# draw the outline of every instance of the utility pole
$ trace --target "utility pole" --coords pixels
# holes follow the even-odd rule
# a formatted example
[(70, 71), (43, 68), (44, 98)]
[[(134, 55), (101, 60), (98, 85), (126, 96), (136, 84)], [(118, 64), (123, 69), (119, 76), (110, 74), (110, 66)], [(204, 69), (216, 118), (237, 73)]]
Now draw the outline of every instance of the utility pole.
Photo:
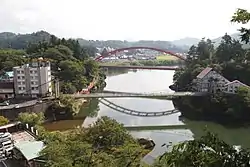
[(56, 98), (58, 98), (60, 94), (59, 81), (60, 80), (56, 79), (55, 78), (54, 83), (55, 97)]

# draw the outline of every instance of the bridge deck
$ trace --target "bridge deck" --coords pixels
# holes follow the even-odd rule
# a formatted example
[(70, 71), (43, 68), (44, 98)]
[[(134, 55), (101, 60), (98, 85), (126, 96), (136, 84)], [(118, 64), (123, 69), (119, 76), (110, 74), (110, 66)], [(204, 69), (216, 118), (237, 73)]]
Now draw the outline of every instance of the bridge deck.
[(114, 92), (115, 93), (101, 93), (83, 94), (77, 94), (69, 95), (77, 99), (84, 98), (118, 98), (135, 97), (146, 97), (150, 98), (155, 97), (163, 97), (170, 98), (184, 96), (203, 96), (204, 94), (205, 93), (195, 92), (183, 92), (165, 93), (135, 93), (123, 92), (118, 93)]

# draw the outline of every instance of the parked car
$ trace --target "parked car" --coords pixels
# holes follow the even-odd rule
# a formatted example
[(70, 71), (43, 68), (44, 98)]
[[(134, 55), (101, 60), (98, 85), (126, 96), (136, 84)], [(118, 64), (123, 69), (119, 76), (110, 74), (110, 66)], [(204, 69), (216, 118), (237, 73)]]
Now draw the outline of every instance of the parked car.
[(39, 104), (43, 103), (44, 102), (40, 99), (38, 99), (36, 103)]
[(6, 102), (0, 103), (0, 106), (9, 106), (10, 105), (8, 101), (4, 101)]

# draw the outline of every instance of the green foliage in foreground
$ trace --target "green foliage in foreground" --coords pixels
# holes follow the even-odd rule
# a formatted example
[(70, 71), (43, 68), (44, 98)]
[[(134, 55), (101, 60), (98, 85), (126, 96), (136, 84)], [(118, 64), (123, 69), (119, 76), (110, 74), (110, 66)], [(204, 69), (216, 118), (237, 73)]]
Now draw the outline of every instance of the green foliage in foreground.
[(20, 113), (18, 116), (18, 121), (20, 121), (22, 123), (26, 124), (26, 123), (32, 126), (37, 125), (41, 125), (44, 121), (45, 117), (43, 113), (42, 112), (36, 113), (32, 113), (22, 112), (24, 113)]
[(148, 151), (143, 149), (122, 125), (113, 120), (107, 117), (103, 117), (98, 119), (96, 123), (87, 129), (76, 129), (70, 132), (64, 134), (59, 132), (45, 133), (41, 133), (42, 137), (47, 144), (46, 148), (40, 154), (47, 160), (46, 166), (53, 167), (71, 167), (75, 166), (77, 167), (92, 166), (101, 167), (112, 166), (116, 167), (120, 166), (124, 167), (129, 166), (138, 166), (142, 158)]
[(9, 120), (3, 116), (0, 116), (0, 126), (1, 126), (5, 125), (9, 123)]
[(249, 165), (250, 152), (243, 149), (237, 149), (221, 140), (215, 135), (208, 132), (207, 134), (199, 139), (189, 141), (185, 141), (172, 147), (172, 149), (156, 159), (155, 163), (151, 165), (145, 164), (141, 162), (142, 158), (150, 151), (142, 148), (123, 126), (115, 121), (107, 117), (103, 117), (98, 119), (96, 123), (86, 129), (82, 128), (62, 133), (63, 132), (47, 132), (42, 129), (39, 129), (40, 134), (39, 138), (46, 143), (45, 149), (40, 153), (42, 158), (46, 161), (45, 166), (52, 167), (91, 167), (140, 167), (188, 167), (248, 167)]
[(158, 159), (154, 166), (157, 167), (250, 167), (249, 157), (250, 159), (250, 152), (246, 150), (242, 149), (238, 150), (233, 146), (229, 145), (223, 141), (219, 140), (217, 136), (212, 134), (208, 132), (206, 135), (197, 140), (187, 141), (180, 144), (174, 146), (171, 152), (166, 153)]

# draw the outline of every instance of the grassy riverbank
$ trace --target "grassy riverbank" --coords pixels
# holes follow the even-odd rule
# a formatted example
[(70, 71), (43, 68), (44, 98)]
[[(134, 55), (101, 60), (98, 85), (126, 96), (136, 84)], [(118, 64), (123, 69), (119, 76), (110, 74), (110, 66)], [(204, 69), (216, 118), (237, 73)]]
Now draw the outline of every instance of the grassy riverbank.
[(182, 65), (183, 63), (183, 61), (178, 59), (173, 59), (175, 60), (169, 59), (163, 59), (157, 60), (158, 59), (154, 60), (134, 60), (132, 61), (124, 60), (112, 62), (103, 62), (100, 64), (104, 65), (108, 65), (113, 66), (111, 65), (118, 66), (126, 65), (129, 66), (127, 65), (136, 66), (173, 66)]
[(178, 58), (174, 56), (168, 55), (160, 55), (156, 57), (156, 60), (163, 61), (163, 60), (172, 61), (178, 60)]

